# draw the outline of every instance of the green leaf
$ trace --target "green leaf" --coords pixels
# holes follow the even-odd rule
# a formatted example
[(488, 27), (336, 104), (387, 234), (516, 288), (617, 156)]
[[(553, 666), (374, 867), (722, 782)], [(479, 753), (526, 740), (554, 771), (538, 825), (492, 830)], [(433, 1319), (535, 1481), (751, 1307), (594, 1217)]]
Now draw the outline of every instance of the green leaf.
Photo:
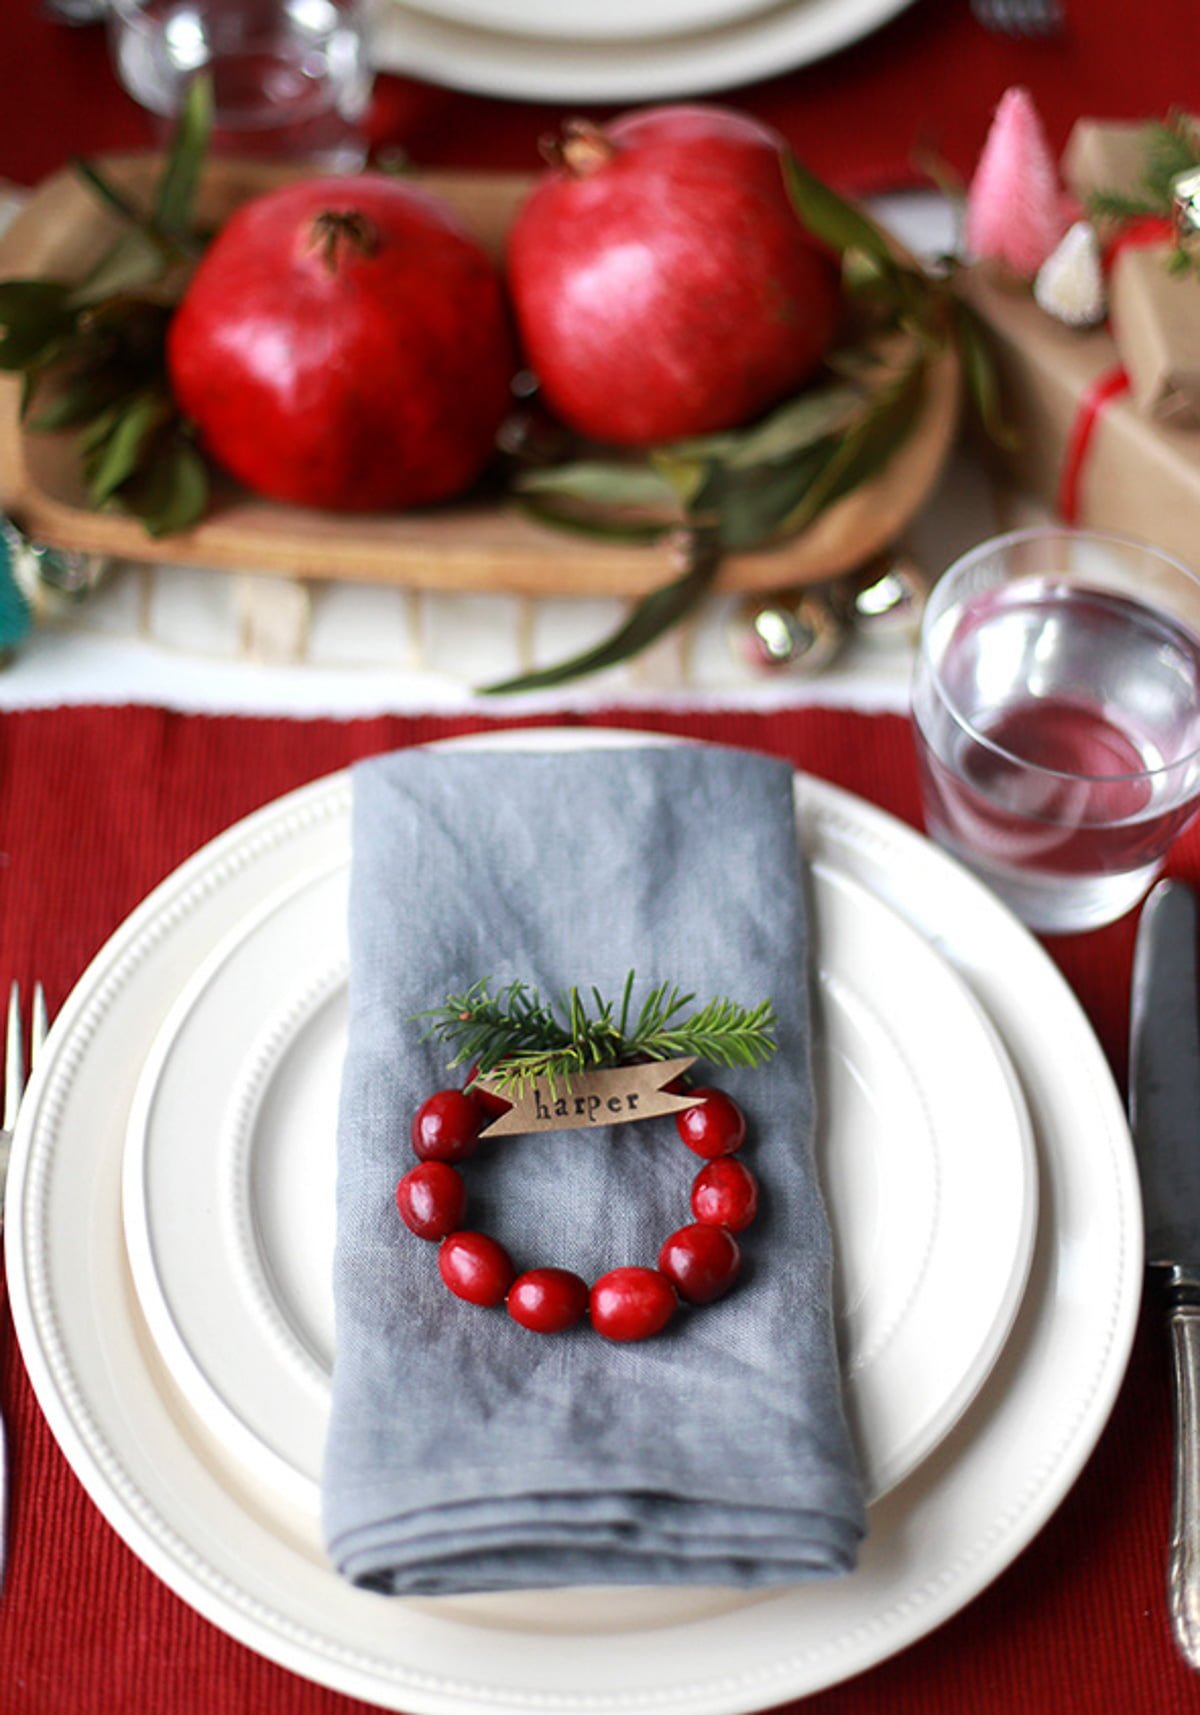
[(719, 569), (721, 556), (717, 542), (709, 532), (691, 531), (687, 565), (681, 576), (644, 598), (625, 622), (607, 640), (558, 665), (480, 688), (483, 695), (501, 695), (546, 689), (613, 666), (646, 648), (692, 611), (710, 589)]
[(773, 539), (798, 508), (841, 443), (831, 437), (781, 465), (756, 467), (744, 471), (728, 467), (715, 467), (709, 483), (700, 496), (697, 510), (716, 517), (720, 539), (724, 548), (737, 550), (757, 547)]
[(925, 374), (925, 358), (920, 354), (898, 377), (880, 390), (869, 412), (843, 436), (832, 456), (814, 480), (799, 504), (781, 523), (780, 535), (795, 535), (808, 526), (823, 509), (876, 474), (910, 434), (922, 404)]
[(538, 522), (566, 533), (596, 539), (620, 541), (635, 544), (651, 543), (658, 540), (668, 526), (660, 522), (624, 520), (618, 514), (579, 507), (564, 499), (516, 494), (514, 498), (518, 509)]
[(32, 320), (25, 324), (11, 324), (0, 340), (0, 370), (14, 372), (43, 367), (52, 361), (61, 351), (70, 331), (71, 323)]
[(192, 208), (206, 153), (212, 125), (213, 101), (211, 78), (205, 73), (193, 77), (188, 87), (162, 176), (157, 188), (154, 212), (154, 223), (177, 240), (186, 240), (190, 237)]
[(71, 294), (71, 303), (83, 308), (118, 294), (137, 290), (160, 281), (169, 267), (169, 262), (161, 243), (141, 228), (121, 235)]
[(87, 464), (88, 487), (93, 503), (101, 506), (136, 470), (149, 436), (167, 420), (173, 408), (169, 400), (158, 393), (138, 395), (118, 411), (112, 424), (111, 431), (95, 449)]
[(999, 448), (1012, 452), (1018, 447), (1020, 438), (1014, 425), (1007, 420), (1002, 409), (999, 380), (986, 329), (973, 308), (961, 298), (956, 303), (956, 332), (962, 361), (964, 383), (985, 433)]
[(903, 271), (882, 234), (876, 226), (800, 163), (790, 152), (784, 159), (784, 178), (790, 199), (801, 221), (812, 234), (839, 254), (856, 249), (869, 257), (884, 277), (892, 281)]
[(39, 279), (12, 279), (0, 281), (0, 322), (6, 326), (33, 317), (51, 317), (61, 313), (71, 290), (70, 286), (58, 281)]
[(587, 503), (635, 508), (670, 507), (677, 517), (676, 494), (670, 483), (652, 467), (645, 464), (592, 461), (579, 462), (525, 472), (517, 479), (516, 488), (521, 493), (563, 497)]
[(194, 444), (181, 433), (163, 437), (145, 461), (120, 489), (122, 507), (140, 519), (152, 536), (159, 537), (190, 528), (202, 518), (207, 507), (210, 487), (207, 465)]
[(711, 465), (707, 460), (698, 460), (677, 456), (674, 447), (650, 449), (649, 457), (662, 478), (668, 482), (679, 503), (689, 515), (694, 513), (698, 496), (710, 475)]
[(749, 429), (673, 443), (666, 451), (669, 457), (686, 461), (720, 461), (727, 469), (744, 469), (762, 464), (781, 463), (845, 428), (862, 408), (863, 392), (842, 382), (822, 387), (803, 390)]
[(123, 395), (109, 406), (104, 408), (85, 425), (80, 430), (76, 438), (76, 445), (84, 460), (85, 468), (88, 462), (88, 456), (99, 449), (112, 431), (121, 414), (123, 401)]
[(88, 423), (100, 412), (114, 403), (122, 390), (120, 379), (115, 377), (85, 372), (63, 382), (49, 402), (37, 415), (28, 417), (28, 427), (39, 432), (56, 432)]

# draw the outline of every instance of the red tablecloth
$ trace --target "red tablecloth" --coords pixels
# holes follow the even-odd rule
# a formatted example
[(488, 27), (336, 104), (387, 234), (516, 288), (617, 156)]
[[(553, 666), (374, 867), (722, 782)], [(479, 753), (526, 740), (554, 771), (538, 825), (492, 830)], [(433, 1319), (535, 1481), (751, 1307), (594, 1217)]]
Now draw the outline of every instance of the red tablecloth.
[[(1080, 114), (1134, 118), (1163, 114), (1171, 107), (1200, 108), (1200, 8), (1191, 0), (1065, 0), (1067, 27), (1046, 41), (987, 34), (970, 14), (968, 0), (918, 0), (884, 28), (824, 61), (724, 95), (777, 126), (814, 170), (849, 188), (870, 189), (911, 181), (915, 146), (930, 143), (963, 173), (971, 170), (992, 109), (1006, 86), (1020, 82), (1031, 88), (1057, 146)], [(103, 27), (71, 29), (48, 22), (35, 0), (0, 0), (0, 176), (33, 184), (76, 153), (143, 145), (149, 137), (145, 119), (120, 91), (109, 68)], [(389, 75), (380, 81), (375, 128), (377, 139), (404, 146), (418, 164), (536, 169), (538, 138), (566, 112), (580, 109), (472, 97)]]
[[(272, 797), (369, 753), (479, 727), (483, 722), (390, 718), (346, 723), (187, 717), (150, 709), (76, 709), (0, 717), (0, 987), (41, 976), (55, 1005), (126, 912), (197, 845)], [(1085, 1472), (1061, 1508), (1020, 1560), (971, 1606), (929, 1638), (860, 1678), (805, 1701), (805, 1715), (861, 1715), (882, 1710), (937, 1715), (1009, 1715), (1016, 1709), (1085, 1715), (1167, 1715), (1200, 1709), (1200, 1682), (1179, 1665), (1169, 1641), (1162, 1588), (1169, 1499), (1170, 1432), (1166, 1345), (1157, 1316), (1147, 1311), (1116, 1412)], [(58, 1451), (38, 1411), (7, 1324), (1, 1334), (3, 1399), (12, 1429), (15, 1496), (12, 1562), (0, 1609), (0, 1711), (13, 1715), (350, 1715), (367, 1708), (280, 1670), (232, 1641), (197, 1616), (145, 1570), (95, 1510)], [(919, 819), (910, 729), (901, 718), (812, 710), (773, 714), (607, 715), (597, 723), (641, 727), (759, 748), (848, 787), (908, 820)], [(1123, 1076), (1133, 924), (1130, 919), (1102, 933), (1047, 943), (1087, 1009), (1118, 1074)], [(1173, 853), (1174, 871), (1200, 883), (1200, 828)]]

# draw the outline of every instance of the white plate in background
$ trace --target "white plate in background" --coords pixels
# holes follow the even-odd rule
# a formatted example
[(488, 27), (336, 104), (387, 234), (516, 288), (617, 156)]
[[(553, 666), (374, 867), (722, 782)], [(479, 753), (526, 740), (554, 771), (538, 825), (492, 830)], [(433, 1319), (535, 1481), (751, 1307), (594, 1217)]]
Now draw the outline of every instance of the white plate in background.
[(637, 102), (720, 92), (818, 60), (864, 37), (906, 8), (913, 0), (785, 0), (732, 23), (687, 34), (626, 40), (568, 41), (508, 34), (428, 14), (391, 0), (379, 0), (372, 39), (372, 57), (378, 68), (471, 92), (547, 102)]

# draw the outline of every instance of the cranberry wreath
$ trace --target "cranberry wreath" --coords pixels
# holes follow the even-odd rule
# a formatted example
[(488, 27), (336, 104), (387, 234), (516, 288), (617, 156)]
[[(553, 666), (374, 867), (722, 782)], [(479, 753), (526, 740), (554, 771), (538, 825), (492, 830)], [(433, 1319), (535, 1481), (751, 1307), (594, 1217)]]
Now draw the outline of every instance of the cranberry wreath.
[(745, 1116), (730, 1096), (714, 1086), (663, 1086), (692, 1102), (673, 1114), (680, 1139), (705, 1162), (693, 1181), (690, 1200), (693, 1220), (666, 1237), (655, 1267), (623, 1266), (606, 1271), (591, 1285), (570, 1270), (549, 1265), (519, 1272), (503, 1246), (486, 1233), (463, 1227), (468, 1191), (459, 1167), (476, 1153), (483, 1128), (513, 1107), (505, 1095), (558, 1084), (600, 1068), (699, 1054), (713, 1063), (755, 1065), (774, 1051), (774, 1017), (769, 1001), (751, 1010), (717, 999), (686, 1020), (677, 1016), (693, 997), (665, 984), (652, 990), (636, 1021), (630, 1022), (631, 972), (619, 1014), (596, 994), (594, 1018), (573, 989), (568, 996), (565, 1023), (519, 982), (493, 998), (483, 982), (426, 1016), (436, 1020), (427, 1034), (460, 1045), (454, 1064), (473, 1060), (464, 1088), (440, 1089), (422, 1102), (411, 1123), (412, 1148), (418, 1160), (396, 1186), (396, 1201), (403, 1224), (418, 1238), (438, 1243), (438, 1273), (452, 1295), (477, 1306), (505, 1305), (512, 1320), (535, 1333), (562, 1333), (588, 1316), (596, 1332), (613, 1341), (638, 1341), (662, 1331), (682, 1300), (692, 1305), (709, 1304), (731, 1288), (742, 1260), (736, 1237), (756, 1218), (758, 1191), (754, 1175), (736, 1156), (746, 1137)]

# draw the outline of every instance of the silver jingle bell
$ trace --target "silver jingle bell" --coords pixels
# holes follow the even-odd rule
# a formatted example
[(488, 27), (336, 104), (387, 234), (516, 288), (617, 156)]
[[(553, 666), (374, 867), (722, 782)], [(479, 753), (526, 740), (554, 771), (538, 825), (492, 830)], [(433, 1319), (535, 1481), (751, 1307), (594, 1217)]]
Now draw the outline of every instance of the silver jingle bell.
[(908, 556), (901, 554), (876, 560), (842, 585), (847, 623), (852, 627), (856, 641), (883, 646), (907, 645), (916, 641), (931, 582), (929, 576)]
[(769, 600), (753, 599), (742, 604), (734, 621), (733, 640), (740, 656), (757, 672), (785, 671), (798, 676), (816, 675), (828, 667), (841, 651), (847, 638), (847, 627), (828, 588), (821, 586), (812, 586), (780, 593)]

